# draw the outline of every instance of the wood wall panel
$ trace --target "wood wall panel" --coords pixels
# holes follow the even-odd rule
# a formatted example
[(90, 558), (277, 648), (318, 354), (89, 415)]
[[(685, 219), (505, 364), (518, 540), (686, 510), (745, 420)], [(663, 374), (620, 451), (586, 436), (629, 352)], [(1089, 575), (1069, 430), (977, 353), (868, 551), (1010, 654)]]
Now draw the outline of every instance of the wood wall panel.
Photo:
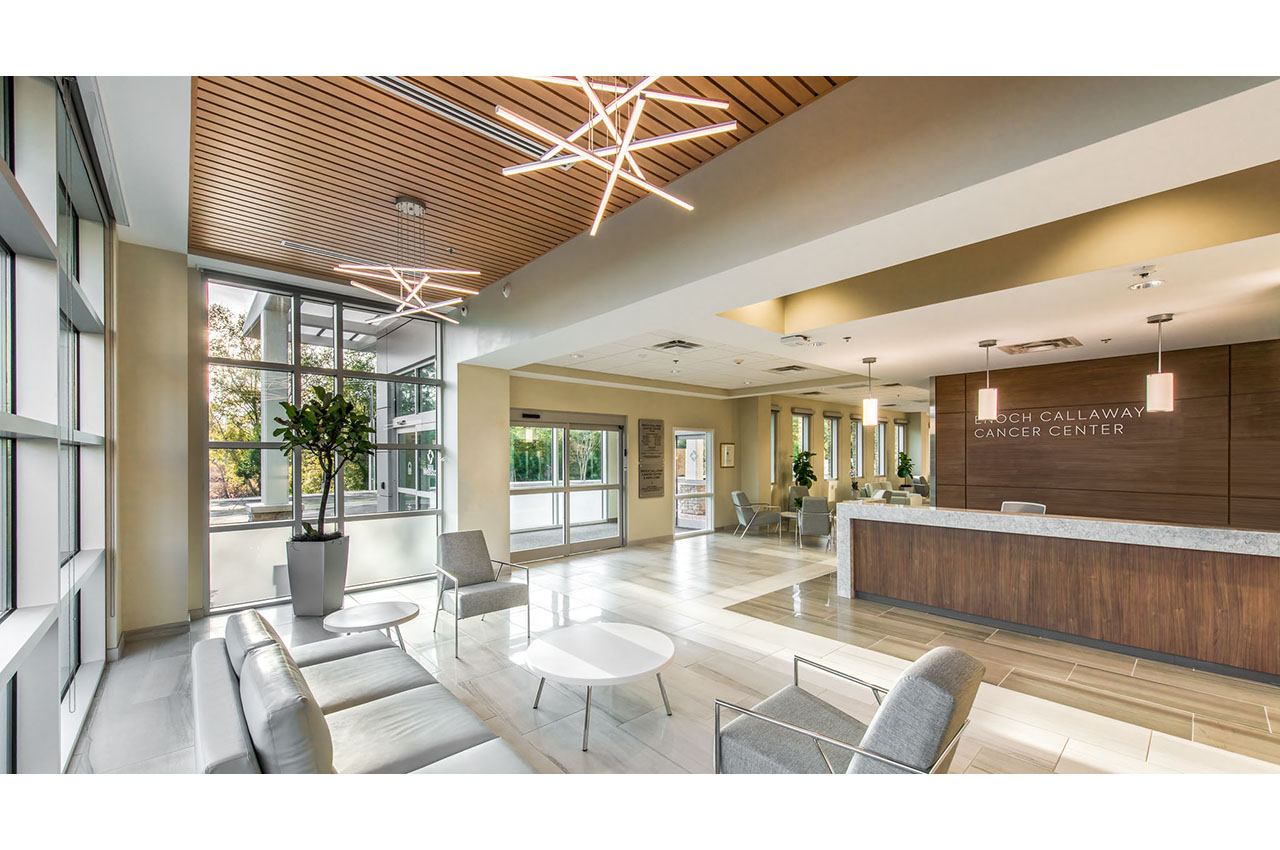
[(966, 477), (965, 413), (938, 413), (935, 417), (935, 443), (932, 458), (936, 485), (964, 485)]
[(931, 488), (931, 500), (932, 504), (939, 507), (958, 508), (967, 508), (966, 498), (966, 488), (961, 486), (937, 485)]
[[(1155, 371), (1156, 357), (1154, 351), (1150, 354), (1079, 361), (993, 371), (990, 382), (999, 389), (999, 399), (1002, 410), (1141, 402), (1145, 400), (1145, 376)], [(1227, 395), (1230, 374), (1228, 346), (1208, 348), (1166, 351), (1163, 357), (1164, 370), (1175, 372), (1175, 398), (1180, 401), (1184, 399)], [(977, 412), (977, 390), (985, 384), (985, 373), (975, 372), (966, 374), (966, 412)]]
[(963, 413), (965, 409), (964, 401), (965, 385), (965, 375), (947, 375), (934, 378), (934, 401), (936, 413)]
[[(1139, 355), (993, 371), (991, 384), (999, 388), (1001, 414), (1030, 414), (1032, 422), (1017, 424), (1042, 427), (1039, 436), (975, 437), (977, 390), (986, 383), (984, 373), (935, 377), (935, 399), (950, 411), (936, 416), (934, 461), (938, 485), (947, 485), (952, 507), (962, 485), (968, 508), (997, 509), (1002, 500), (1038, 501), (1048, 505), (1049, 513), (1274, 529), (1280, 512), (1280, 339), (1262, 342), (1165, 352), (1164, 367), (1175, 374), (1176, 410), (1169, 414), (1145, 413), (1145, 376), (1155, 366), (1152, 356)], [(1118, 420), (1125, 428), (1122, 435), (1056, 437), (1047, 429), (1059, 421), (1040, 421), (1042, 412), (1125, 408), (1142, 409), (1142, 415)], [(955, 381), (965, 381), (964, 413), (956, 412)], [(1085, 419), (1082, 425), (1110, 421)]]
[(1231, 346), (1231, 469), (1232, 525), (1280, 531), (1280, 392), (1280, 340)]
[[(966, 420), (966, 485), (974, 485), (1179, 494), (1223, 497), (1227, 496), (1229, 431), (1227, 396), (1180, 399), (1173, 414), (1146, 413), (1118, 421), (1121, 434), (1060, 437), (1050, 435), (1050, 429), (1076, 427), (1078, 423), (1041, 421), (1042, 415), (1053, 416), (1062, 407), (1022, 409), (1002, 408), (1002, 412), (1030, 415), (1026, 428), (1040, 428), (1039, 437), (975, 437), (975, 433), (993, 432), (1010, 426), (975, 424), (969, 414)], [(1106, 410), (1143, 409), (1143, 401), (1105, 406)], [(1067, 412), (1094, 409), (1092, 405), (1080, 408), (1067, 408)]]
[(1280, 499), (1234, 498), (1230, 498), (1230, 510), (1231, 524), (1235, 527), (1280, 532)]
[(1280, 676), (1280, 572), (1272, 558), (867, 521), (853, 522), (853, 590), (871, 594), (1224, 665)]
[(1182, 524), (1223, 526), (1228, 524), (1228, 500), (1225, 495), (1209, 497), (1195, 494), (1149, 493), (1130, 491), (1113, 491), (1057, 489), (1026, 487), (1000, 487), (976, 486), (971, 484), (965, 488), (966, 502), (964, 506), (971, 509), (999, 511), (1002, 501), (1034, 501), (1053, 507), (1053, 514), (1141, 521), (1156, 516), (1163, 517), (1162, 521)]

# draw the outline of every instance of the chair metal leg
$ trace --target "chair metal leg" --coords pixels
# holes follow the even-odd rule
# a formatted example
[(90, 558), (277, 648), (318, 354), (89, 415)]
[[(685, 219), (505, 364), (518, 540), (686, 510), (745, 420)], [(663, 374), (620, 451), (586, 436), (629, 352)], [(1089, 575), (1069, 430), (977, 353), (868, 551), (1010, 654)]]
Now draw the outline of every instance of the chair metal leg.
[(588, 685), (587, 692), (585, 717), (582, 749), (585, 753), (588, 749), (588, 743), (590, 723), (590, 719), (592, 696), (592, 687)]
[(717, 701), (714, 708), (714, 724), (715, 730), (714, 734), (713, 755), (713, 771), (716, 775), (722, 773), (721, 758), (721, 707)]
[(667, 715), (672, 717), (672, 711), (666, 691), (660, 673), (657, 673), (657, 680), (663, 700)]
[(407, 651), (400, 627), (398, 624), (394, 628), (396, 636), (400, 645), (401, 649)]
[(538, 709), (540, 700), (546, 679), (541, 677), (533, 705), (534, 710)]
[(527, 602), (526, 605), (526, 633), (527, 641), (531, 639), (531, 604)]
[(459, 621), (458, 612), (459, 614), (460, 588), (455, 588), (455, 609), (454, 614), (455, 622), (454, 633), (455, 641), (455, 659), (459, 658), (458, 648), (459, 642), (459, 630), (458, 625)]
[(438, 576), (437, 578), (438, 584), (437, 603), (434, 614), (433, 621), (433, 633), (435, 632), (438, 624), (438, 615), (443, 606), (442, 598), (444, 589), (443, 585), (444, 579)]

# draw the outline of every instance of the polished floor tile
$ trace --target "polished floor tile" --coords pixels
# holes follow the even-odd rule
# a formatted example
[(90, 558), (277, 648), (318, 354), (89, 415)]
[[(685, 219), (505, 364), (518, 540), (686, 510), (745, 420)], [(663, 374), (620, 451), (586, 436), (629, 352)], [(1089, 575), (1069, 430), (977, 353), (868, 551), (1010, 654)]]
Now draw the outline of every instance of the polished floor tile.
[[(540, 772), (641, 773), (708, 772), (711, 766), (714, 699), (750, 706), (792, 681), (796, 654), (889, 688), (909, 664), (933, 644), (953, 644), (980, 658), (988, 670), (949, 772), (1018, 772), (1271, 771), (1278, 753), (1266, 708), (1280, 709), (1280, 689), (974, 624), (866, 600), (841, 599), (834, 591), (834, 554), (813, 546), (801, 550), (768, 534), (742, 539), (717, 534), (544, 561), (530, 570), (532, 636), (581, 622), (636, 622), (665, 631), (675, 643), (676, 656), (662, 674), (674, 715), (667, 716), (654, 678), (593, 691), (591, 749), (581, 752), (585, 689), (548, 683), (538, 710), (531, 707), (538, 680), (524, 665), (528, 649), (523, 609), (461, 620), (455, 660), (453, 619), (446, 611), (432, 631), (435, 584), (430, 580), (349, 594), (348, 604), (405, 598), (422, 606), (422, 615), (402, 627), (410, 653)], [(79, 772), (169, 772), (191, 769), (193, 760), (189, 652), (194, 641), (223, 634), (225, 614), (195, 621), (189, 633), (127, 642), (123, 659), (109, 665), (69, 768)], [(878, 707), (867, 687), (802, 666), (801, 686), (866, 723)], [(271, 606), (263, 611), (290, 646), (331, 638), (314, 618), (294, 618), (289, 606)]]

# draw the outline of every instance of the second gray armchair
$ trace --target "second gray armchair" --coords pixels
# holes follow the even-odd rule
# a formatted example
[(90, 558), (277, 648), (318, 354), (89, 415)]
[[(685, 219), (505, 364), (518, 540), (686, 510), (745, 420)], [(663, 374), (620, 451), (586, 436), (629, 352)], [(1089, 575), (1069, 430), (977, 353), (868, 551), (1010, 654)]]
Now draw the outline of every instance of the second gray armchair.
[[(458, 620), (465, 618), (526, 606), (526, 636), (531, 634), (530, 621), (528, 571), (525, 567), (490, 558), (483, 532), (478, 530), (442, 533), (438, 538), (437, 603), (433, 625), (435, 631), (440, 610), (452, 611), (454, 618), (454, 658), (458, 657)], [(524, 583), (501, 580), (503, 568), (522, 571), (526, 574)]]

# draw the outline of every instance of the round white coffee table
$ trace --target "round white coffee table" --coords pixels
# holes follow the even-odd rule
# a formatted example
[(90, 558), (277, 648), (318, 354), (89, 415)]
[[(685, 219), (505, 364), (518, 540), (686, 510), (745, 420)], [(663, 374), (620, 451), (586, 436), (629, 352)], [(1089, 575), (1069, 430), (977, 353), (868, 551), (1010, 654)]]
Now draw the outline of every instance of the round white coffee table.
[(668, 716), (673, 713), (659, 672), (673, 660), (675, 648), (669, 637), (653, 629), (633, 624), (599, 623), (578, 625), (555, 630), (533, 642), (527, 653), (527, 666), (541, 677), (533, 707), (537, 710), (546, 680), (573, 685), (585, 685), (587, 691), (582, 751), (588, 750), (592, 687), (626, 684), (655, 674)]
[(419, 605), (410, 602), (388, 601), (354, 605), (329, 614), (323, 620), (324, 630), (335, 633), (348, 633), (387, 630), (389, 638), (392, 628), (403, 650), (405, 645), (399, 626), (417, 617), (419, 613)]

